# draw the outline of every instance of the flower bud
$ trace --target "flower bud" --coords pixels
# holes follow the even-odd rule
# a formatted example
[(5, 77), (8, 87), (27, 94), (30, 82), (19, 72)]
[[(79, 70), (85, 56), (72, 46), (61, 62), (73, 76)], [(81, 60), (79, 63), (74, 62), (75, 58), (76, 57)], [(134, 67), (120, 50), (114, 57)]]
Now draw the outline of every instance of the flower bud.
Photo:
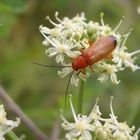
[(98, 23), (93, 23), (91, 20), (87, 25), (87, 32), (89, 36), (90, 36), (94, 34), (98, 31), (99, 25)]
[(95, 132), (95, 137), (96, 135), (97, 139), (102, 140), (108, 140), (110, 136), (109, 129), (108, 131), (101, 127), (97, 128)]

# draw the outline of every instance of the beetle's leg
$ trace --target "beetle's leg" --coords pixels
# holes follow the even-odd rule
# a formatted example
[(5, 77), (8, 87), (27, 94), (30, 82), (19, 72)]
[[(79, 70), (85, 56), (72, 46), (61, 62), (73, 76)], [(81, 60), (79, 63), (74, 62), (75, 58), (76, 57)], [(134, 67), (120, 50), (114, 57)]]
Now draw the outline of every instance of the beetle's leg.
[(81, 72), (83, 75), (86, 75), (86, 73), (85, 69), (82, 69)]
[(82, 78), (87, 79), (86, 71), (87, 70), (83, 69), (81, 71), (80, 69), (81, 76)]
[(89, 65), (90, 68), (93, 73), (94, 71), (92, 65)]
[(85, 49), (83, 48), (82, 47), (79, 51), (82, 53)]
[(81, 72), (81, 70), (79, 70), (76, 75), (79, 75)]
[(94, 42), (90, 40), (88, 41), (90, 48)]
[(77, 75), (79, 75), (81, 73), (84, 75), (86, 75), (86, 73), (85, 69), (82, 69), (78, 71)]
[(77, 75), (79, 75), (81, 73), (85, 76), (86, 76), (86, 72), (85, 69), (82, 69), (78, 71)]

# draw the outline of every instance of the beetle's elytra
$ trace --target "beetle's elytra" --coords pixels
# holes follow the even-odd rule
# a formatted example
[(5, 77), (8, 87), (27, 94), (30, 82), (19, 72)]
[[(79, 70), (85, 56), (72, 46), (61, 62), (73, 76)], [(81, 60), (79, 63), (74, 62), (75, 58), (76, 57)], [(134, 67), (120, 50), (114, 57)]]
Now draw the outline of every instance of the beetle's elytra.
[(88, 48), (83, 51), (80, 55), (73, 60), (72, 64), (72, 68), (76, 71), (78, 71), (78, 70), (86, 68), (88, 66), (90, 66), (101, 60), (105, 58), (112, 53), (113, 50), (115, 49), (116, 45), (117, 42), (116, 37), (112, 36), (105, 36), (100, 38), (95, 42)]

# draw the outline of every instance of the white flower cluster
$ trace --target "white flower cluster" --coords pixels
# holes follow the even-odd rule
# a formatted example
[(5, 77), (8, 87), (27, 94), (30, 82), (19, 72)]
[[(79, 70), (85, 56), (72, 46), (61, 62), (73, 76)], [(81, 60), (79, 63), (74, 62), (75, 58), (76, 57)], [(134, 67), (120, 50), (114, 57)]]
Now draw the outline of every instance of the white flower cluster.
[(18, 119), (16, 121), (8, 120), (6, 117), (6, 113), (4, 109), (4, 106), (2, 105), (0, 105), (0, 140), (5, 140), (5, 139), (4, 135), (14, 128), (17, 127), (18, 127), (18, 126), (20, 122), (19, 118), (15, 118)]
[[(43, 41), (43, 45), (47, 46), (46, 53), (49, 57), (55, 57), (56, 62), (61, 64), (63, 68), (62, 71), (58, 71), (58, 75), (62, 78), (63, 78), (74, 71), (72, 67), (72, 63), (75, 58), (81, 54), (82, 50), (86, 49), (91, 46), (92, 42), (93, 43), (100, 38), (106, 36), (110, 36), (110, 35), (115, 37), (117, 41), (117, 45), (115, 50), (112, 52), (111, 57), (110, 59), (103, 59), (100, 61), (94, 64), (95, 68), (94, 67), (94, 71), (99, 73), (100, 74), (98, 78), (99, 82), (106, 82), (109, 78), (113, 84), (117, 84), (121, 81), (117, 80), (117, 76), (116, 73), (121, 70), (124, 70), (125, 67), (130, 67), (133, 71), (139, 69), (140, 69), (137, 65), (134, 64), (135, 57), (133, 57), (135, 54), (140, 52), (140, 50), (134, 51), (136, 52), (129, 53), (125, 44), (127, 39), (131, 32), (130, 30), (127, 34), (122, 35), (118, 33), (118, 29), (120, 26), (124, 18), (123, 17), (114, 29), (113, 29), (107, 24), (104, 23), (103, 17), (103, 13), (101, 13), (101, 23), (96, 22), (92, 21), (87, 21), (85, 17), (84, 13), (77, 15), (71, 19), (67, 17), (62, 18), (61, 20), (58, 16), (58, 12), (56, 12), (55, 17), (57, 21), (57, 24), (48, 17), (47, 18), (54, 27), (53, 28), (49, 28), (42, 25), (40, 27), (40, 31), (43, 36), (44, 36), (45, 40)], [(88, 71), (82, 72), (80, 72), (84, 70), (80, 70), (73, 73), (71, 80), (71, 84), (78, 85), (79, 77), (83, 79), (84, 81), (89, 76), (89, 72)]]
[(133, 125), (131, 128), (125, 123), (127, 122), (118, 122), (117, 118), (114, 114), (112, 106), (112, 99), (114, 98), (111, 98), (110, 107), (111, 112), (109, 118), (103, 118), (101, 117), (102, 113), (100, 112), (99, 107), (97, 104), (97, 101), (90, 114), (88, 115), (82, 115), (80, 114), (76, 115), (74, 108), (72, 103), (71, 96), (70, 96), (69, 100), (72, 113), (74, 120), (74, 122), (70, 122), (64, 118), (63, 113), (62, 111), (61, 116), (63, 122), (62, 123), (62, 127), (68, 132), (65, 134), (65, 138), (68, 140), (138, 140), (138, 134), (140, 131), (140, 129), (139, 129), (133, 134), (135, 128)]

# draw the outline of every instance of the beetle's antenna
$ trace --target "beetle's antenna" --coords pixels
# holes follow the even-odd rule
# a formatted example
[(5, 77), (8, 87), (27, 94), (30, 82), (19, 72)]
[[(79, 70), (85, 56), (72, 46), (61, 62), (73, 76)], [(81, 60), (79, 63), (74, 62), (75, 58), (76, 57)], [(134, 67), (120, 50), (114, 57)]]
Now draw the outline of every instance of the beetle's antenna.
[(67, 85), (65, 95), (65, 99), (64, 110), (66, 106), (66, 104), (68, 92), (69, 87), (72, 76), (74, 72), (74, 70), (73, 70), (70, 75)]
[[(65, 100), (64, 109), (66, 107), (66, 103), (68, 92), (69, 87), (72, 76), (74, 72), (74, 70), (73, 70), (70, 75), (67, 85), (65, 95)], [(40, 66), (47, 67), (55, 67), (53, 68), (62, 67), (70, 67), (72, 66), (67, 66), (65, 65), (66, 66), (61, 65), (63, 66), (59, 65), (54, 66), (56, 65), (48, 65), (42, 64), (35, 62), (31, 62), (34, 64), (36, 64)]]
[(59, 67), (63, 67), (61, 68), (66, 67), (70, 67), (72, 66), (63, 65), (65, 66), (61, 65), (48, 65), (42, 64), (35, 62), (31, 62), (34, 64), (45, 67), (57, 67), (55, 68)]

